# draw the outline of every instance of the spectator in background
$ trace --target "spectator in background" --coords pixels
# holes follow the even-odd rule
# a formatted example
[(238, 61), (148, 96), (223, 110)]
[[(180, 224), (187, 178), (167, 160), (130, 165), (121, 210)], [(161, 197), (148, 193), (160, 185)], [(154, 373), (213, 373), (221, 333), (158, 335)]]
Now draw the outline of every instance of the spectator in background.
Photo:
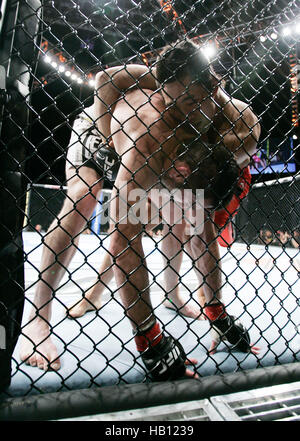
[(295, 248), (299, 248), (300, 242), (300, 234), (298, 230), (294, 230), (291, 235), (291, 245)]
[(270, 229), (266, 229), (266, 230), (261, 229), (260, 232), (260, 238), (261, 242), (265, 245), (269, 245), (273, 243), (274, 239), (274, 236), (271, 230)]
[(287, 231), (283, 231), (280, 230), (276, 231), (276, 238), (279, 246), (281, 246), (285, 247), (289, 245), (289, 242), (291, 238), (291, 236)]

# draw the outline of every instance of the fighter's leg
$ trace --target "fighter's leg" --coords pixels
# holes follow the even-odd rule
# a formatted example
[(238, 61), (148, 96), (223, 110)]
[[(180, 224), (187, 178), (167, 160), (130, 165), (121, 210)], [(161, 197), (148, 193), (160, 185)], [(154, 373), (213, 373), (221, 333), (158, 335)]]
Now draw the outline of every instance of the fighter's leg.
[(192, 296), (186, 295), (180, 292), (181, 284), (180, 272), (183, 258), (183, 252), (184, 244), (183, 233), (186, 225), (182, 223), (171, 226), (164, 225), (163, 236), (161, 250), (164, 267), (164, 289), (165, 293), (164, 295), (165, 299), (163, 303), (165, 307), (175, 309), (178, 313), (188, 317), (201, 319), (201, 309), (194, 303), (190, 301)]
[(251, 346), (249, 334), (246, 328), (234, 317), (228, 314), (225, 306), (222, 300), (222, 283), (221, 260), (214, 223), (206, 216), (202, 235), (198, 235), (192, 236), (190, 241), (192, 256), (193, 254), (196, 268), (203, 276), (204, 285), (203, 286), (206, 304), (204, 310), (204, 312), (211, 324), (211, 329), (212, 343), (209, 351), (213, 353), (221, 340), (226, 340), (240, 351), (258, 353), (258, 348)]
[(102, 187), (102, 180), (99, 180), (99, 176), (92, 168), (81, 167), (76, 174), (74, 168), (67, 170), (68, 193), (60, 214), (53, 222), (44, 238), (42, 257), (40, 271), (40, 278), (37, 284), (33, 305), (28, 320), (28, 324), (24, 327), (21, 343), (20, 356), (23, 361), (33, 366), (37, 366), (42, 369), (48, 369), (50, 364), (52, 369), (60, 369), (60, 362), (56, 348), (50, 337), (50, 329), (51, 311), (53, 296), (76, 250), (76, 245), (79, 235), (93, 211), (96, 204), (98, 194)]
[(73, 318), (77, 318), (83, 316), (87, 312), (94, 310), (99, 310), (102, 305), (102, 297), (103, 293), (110, 283), (114, 276), (113, 272), (112, 261), (110, 254), (104, 250), (104, 258), (99, 269), (99, 274), (97, 280), (94, 281), (93, 285), (84, 295), (82, 299), (69, 308), (67, 313), (68, 317)]
[[(207, 318), (205, 314), (203, 314), (204, 306), (205, 308), (206, 300), (204, 290), (205, 283), (203, 281), (203, 277), (202, 273), (198, 270), (196, 265), (193, 265), (194, 270), (197, 278), (198, 280), (198, 287), (196, 291), (192, 293), (194, 298), (199, 305), (200, 316), (200, 320), (206, 320)], [(185, 239), (184, 242), (184, 249), (187, 254), (192, 258), (193, 254), (190, 247), (191, 247), (190, 241)]]
[[(112, 259), (110, 254), (104, 246), (102, 249), (104, 256), (100, 266), (97, 279), (92, 282), (92, 287), (88, 291), (84, 293), (83, 298), (68, 308), (67, 315), (70, 318), (77, 318), (83, 316), (87, 312), (100, 309), (102, 305), (102, 296), (105, 290), (105, 289), (109, 288), (109, 285), (114, 276)], [(108, 233), (110, 236), (115, 226), (111, 221)], [(116, 197), (116, 192), (114, 188), (111, 195), (111, 201)]]

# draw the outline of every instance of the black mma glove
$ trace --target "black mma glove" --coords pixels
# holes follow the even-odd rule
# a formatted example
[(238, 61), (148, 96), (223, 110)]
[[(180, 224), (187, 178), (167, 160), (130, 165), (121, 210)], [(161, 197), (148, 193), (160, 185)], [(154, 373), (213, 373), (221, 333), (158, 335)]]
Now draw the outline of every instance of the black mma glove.
[(163, 336), (160, 342), (153, 347), (153, 346), (148, 347), (148, 349), (141, 353), (141, 357), (153, 381), (158, 381), (175, 380), (184, 376), (186, 369), (185, 365), (186, 355), (181, 344), (171, 336), (167, 337)]
[(248, 332), (241, 322), (237, 320), (234, 316), (227, 315), (226, 317), (210, 321), (212, 327), (210, 331), (213, 340), (217, 342), (222, 340), (226, 340), (233, 345), (234, 349), (237, 349), (242, 352), (249, 352), (251, 349), (250, 341), (250, 337)]
[(97, 151), (94, 158), (96, 164), (104, 177), (111, 182), (115, 182), (120, 166), (120, 158), (119, 156), (113, 147), (110, 147), (105, 144), (102, 144)]

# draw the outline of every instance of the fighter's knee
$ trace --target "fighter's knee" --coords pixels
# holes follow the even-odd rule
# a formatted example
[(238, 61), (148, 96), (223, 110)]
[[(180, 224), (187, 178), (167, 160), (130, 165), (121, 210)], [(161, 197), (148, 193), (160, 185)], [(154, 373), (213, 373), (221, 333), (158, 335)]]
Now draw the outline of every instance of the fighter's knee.
[(80, 182), (70, 186), (70, 187), (68, 191), (68, 198), (70, 202), (74, 204), (83, 203), (96, 203), (98, 194), (101, 190), (102, 187), (98, 185), (90, 186), (86, 183), (84, 182)]
[(126, 249), (128, 246), (126, 248), (126, 244), (119, 238), (119, 240), (115, 239), (112, 238), (110, 242), (109, 251), (109, 252), (113, 259), (115, 263), (119, 263), (126, 259)]

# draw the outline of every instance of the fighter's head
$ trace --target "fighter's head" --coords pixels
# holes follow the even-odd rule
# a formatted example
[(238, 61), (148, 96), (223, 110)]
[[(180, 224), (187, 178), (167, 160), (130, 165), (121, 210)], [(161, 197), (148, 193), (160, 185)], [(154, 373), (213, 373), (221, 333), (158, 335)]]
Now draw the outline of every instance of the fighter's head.
[(161, 87), (161, 93), (165, 102), (166, 106), (178, 120), (187, 120), (203, 133), (208, 129), (216, 111), (214, 99), (218, 89), (218, 86), (221, 80), (214, 71), (210, 63), (201, 50), (201, 46), (194, 44), (189, 38), (166, 47), (159, 56), (156, 63), (156, 77), (158, 85)]
[(182, 82), (185, 78), (189, 77), (191, 82), (195, 82), (205, 87), (207, 91), (213, 91), (220, 78), (215, 72), (209, 60), (201, 49), (200, 45), (195, 44), (192, 40), (185, 38), (165, 47), (160, 53), (155, 64), (156, 70), (156, 79), (159, 85), (163, 86), (177, 81)]
[(239, 168), (231, 152), (224, 146), (220, 144), (216, 145), (206, 144), (199, 140), (196, 140), (187, 146), (180, 146), (177, 152), (177, 158), (171, 162), (167, 163), (168, 169), (165, 165), (165, 182), (174, 188), (191, 189), (195, 192), (198, 189), (204, 189), (204, 196), (207, 204), (214, 209), (218, 209), (227, 205), (237, 190), (237, 186), (239, 175)]

